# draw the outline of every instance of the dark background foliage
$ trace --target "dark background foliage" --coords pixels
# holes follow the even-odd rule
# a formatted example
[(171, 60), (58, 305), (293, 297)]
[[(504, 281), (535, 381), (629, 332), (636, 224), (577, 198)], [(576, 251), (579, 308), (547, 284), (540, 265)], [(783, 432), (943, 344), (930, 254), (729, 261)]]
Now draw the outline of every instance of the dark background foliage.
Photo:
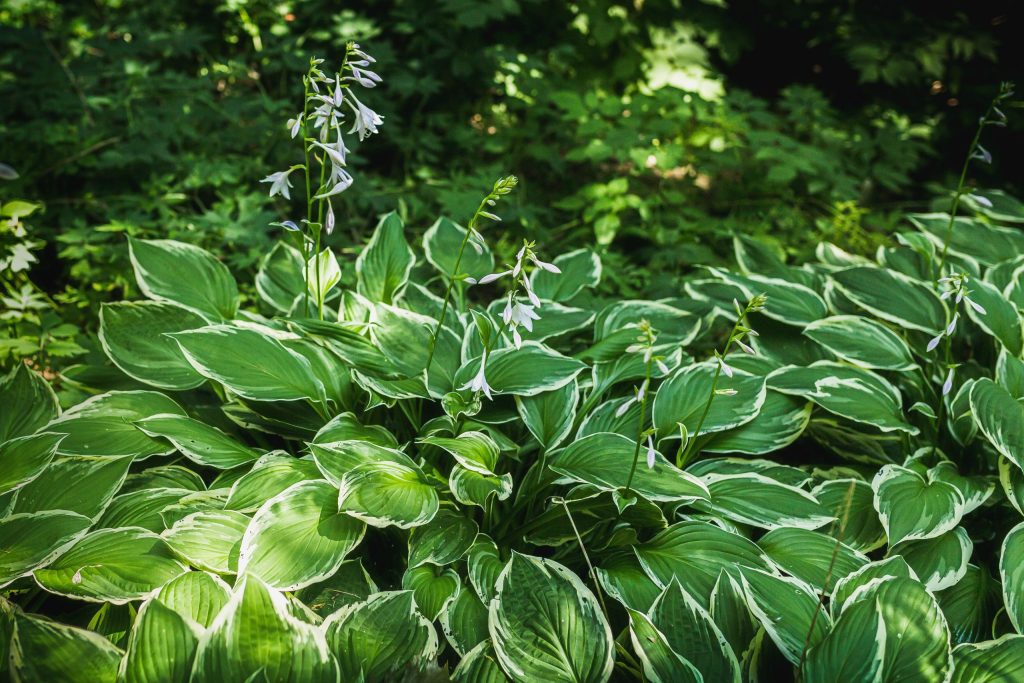
[[(384, 83), (367, 100), (386, 119), (382, 133), (354, 151), (355, 185), (338, 204), (340, 229), (332, 245), (344, 251), (361, 242), (379, 214), (397, 207), (413, 230), (422, 231), (441, 213), (463, 221), (495, 177), (511, 172), (521, 177), (503, 236), (506, 252), (524, 234), (538, 240), (549, 253), (596, 242), (607, 265), (605, 287), (628, 296), (668, 296), (694, 264), (722, 259), (731, 232), (757, 234), (794, 258), (805, 256), (824, 237), (859, 252), (873, 252), (905, 209), (924, 208), (952, 184), (979, 116), (1020, 57), (1020, 14), (1010, 2), (657, 1), (407, 0), (366, 2), (270, 1), (8, 0), (0, 11), (0, 159), (22, 175), (2, 186), (3, 199), (21, 198), (44, 206), (27, 221), (39, 261), (30, 277), (62, 310), (62, 318), (87, 326), (98, 302), (132, 292), (123, 233), (180, 239), (218, 248), (233, 269), (253, 270), (277, 236), (270, 222), (295, 216), (299, 206), (267, 198), (260, 178), (293, 162), (298, 152), (283, 127), (301, 104), (301, 75), (311, 54), (337, 61), (347, 40), (357, 40), (376, 57)], [(1011, 127), (991, 133), (987, 145), (1000, 151), (992, 167), (979, 166), (971, 182), (1020, 190), (1020, 117), (1010, 114)], [(6, 282), (9, 296), (21, 284)]]

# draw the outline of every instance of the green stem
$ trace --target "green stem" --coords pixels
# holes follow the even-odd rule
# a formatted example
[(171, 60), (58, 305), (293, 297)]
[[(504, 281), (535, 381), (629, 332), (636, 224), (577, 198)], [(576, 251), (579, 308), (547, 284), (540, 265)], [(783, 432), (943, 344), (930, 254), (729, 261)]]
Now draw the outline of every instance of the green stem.
[[(641, 448), (646, 419), (646, 407), (647, 399), (650, 389), (651, 367), (652, 361), (648, 358), (645, 368), (645, 380), (643, 386), (643, 394), (640, 399), (640, 412), (638, 423), (637, 436), (634, 451), (632, 464), (625, 488), (624, 497), (628, 496), (631, 490), (631, 484), (638, 466), (639, 454)], [(649, 348), (647, 353), (653, 353)], [(620, 512), (616, 519), (621, 516)]]
[(717, 365), (710, 390), (703, 410), (694, 432), (690, 437), (682, 453), (677, 454), (677, 466), (681, 469), (685, 468), (699, 436), (704, 423), (709, 413), (717, 391), (718, 384), (722, 371), (722, 366), (740, 326), (745, 320), (746, 312), (742, 312), (738, 318), (720, 355), (720, 359)]
[(611, 623), (609, 614), (601, 586), (584, 544), (566, 501), (560, 498), (560, 502), (566, 513), (571, 525), (586, 564), (604, 615), (609, 624)]
[[(309, 135), (308, 109), (310, 98), (309, 84), (312, 78), (312, 65), (304, 81), (304, 101), (302, 129), (304, 161), (304, 173), (306, 200), (306, 216), (308, 221), (312, 214), (312, 191), (310, 177), (310, 153), (308, 140)], [(304, 270), (303, 274), (305, 286), (304, 295), (304, 305), (303, 316), (307, 315), (309, 304), (309, 259), (308, 246), (305, 236), (308, 229), (308, 223), (303, 228), (302, 233), (304, 237), (302, 244), (302, 250), (304, 262)]]

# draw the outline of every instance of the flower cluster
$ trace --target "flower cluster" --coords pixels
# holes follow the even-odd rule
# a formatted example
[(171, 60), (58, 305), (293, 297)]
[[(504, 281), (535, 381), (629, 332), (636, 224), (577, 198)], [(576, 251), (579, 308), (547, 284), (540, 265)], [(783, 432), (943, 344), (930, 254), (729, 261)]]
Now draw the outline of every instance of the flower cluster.
[[(715, 356), (723, 373), (729, 377), (733, 377), (733, 368), (725, 362), (725, 356), (733, 344), (737, 345), (743, 352), (753, 355), (757, 352), (743, 340), (747, 337), (755, 337), (759, 334), (745, 323), (748, 314), (763, 310), (767, 302), (767, 297), (763, 294), (759, 294), (750, 299), (746, 306), (742, 306), (734, 298), (733, 302), (738, 318), (723, 353), (715, 352)], [(734, 395), (735, 390), (722, 390), (718, 393)]]
[[(310, 173), (308, 155), (310, 151), (319, 150), (324, 172), (315, 193), (310, 186), (306, 193), (310, 203), (314, 200), (329, 200), (324, 227), (329, 235), (334, 225), (334, 214), (329, 198), (348, 189), (355, 181), (347, 169), (348, 148), (343, 135), (356, 133), (360, 141), (378, 132), (383, 118), (359, 100), (352, 86), (357, 85), (371, 89), (381, 82), (380, 76), (368, 68), (375, 60), (355, 43), (349, 43), (341, 68), (333, 75), (326, 74), (321, 68), (324, 59), (311, 58), (309, 71), (304, 78), (305, 96), (303, 112), (287, 122), (292, 139), (302, 134), (308, 162), (266, 176), (261, 182), (270, 183), (269, 196), (281, 195), (289, 200), (291, 184), (290, 176), (295, 170), (304, 169), (308, 185)], [(343, 134), (343, 125), (351, 119), (351, 127)], [(310, 126), (316, 133), (315, 137), (310, 135)], [(288, 229), (294, 229), (286, 224), (281, 224)]]
[[(541, 301), (533, 290), (527, 271), (529, 263), (534, 268), (557, 274), (562, 273), (558, 267), (539, 258), (534, 250), (535, 242), (524, 242), (523, 247), (517, 252), (515, 264), (502, 271), (489, 274), (477, 280), (473, 278), (464, 278), (470, 284), (487, 284), (508, 276), (512, 277), (513, 285), (508, 293), (506, 303), (502, 313), (502, 320), (513, 336), (513, 343), (517, 349), (521, 348), (522, 338), (519, 328), (523, 327), (528, 331), (533, 331), (533, 321), (541, 319), (536, 310), (541, 307)], [(520, 289), (525, 295), (530, 304), (523, 303), (520, 299)]]
[[(645, 418), (644, 414), (650, 385), (651, 371), (651, 364), (656, 365), (663, 374), (668, 374), (670, 370), (664, 362), (664, 357), (653, 354), (657, 338), (657, 333), (647, 320), (643, 318), (637, 326), (638, 334), (634, 343), (627, 347), (626, 353), (641, 354), (645, 367), (645, 377), (639, 388), (634, 387), (634, 396), (625, 401), (614, 413), (617, 418), (622, 417), (632, 405), (637, 404), (641, 405), (641, 429)], [(646, 437), (646, 460), (648, 468), (653, 468), (656, 462), (656, 451), (653, 440), (656, 429), (652, 428), (641, 432), (639, 439)]]

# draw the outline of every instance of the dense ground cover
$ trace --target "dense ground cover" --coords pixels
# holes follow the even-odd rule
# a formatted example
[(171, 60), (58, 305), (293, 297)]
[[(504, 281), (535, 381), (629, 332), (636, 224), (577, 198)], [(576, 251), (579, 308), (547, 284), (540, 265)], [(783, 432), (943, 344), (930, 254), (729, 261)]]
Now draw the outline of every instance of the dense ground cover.
[[(276, 151), (225, 161), (219, 155), (253, 133), (236, 80), (202, 106), (242, 108), (222, 136), (195, 134), (212, 148), (195, 151), (201, 171), (169, 155), (164, 178), (138, 173), (115, 142), (65, 179), (79, 209), (62, 208), (53, 196), (5, 200), (6, 372), (0, 384), (0, 673), (17, 681), (721, 681), (793, 679), (811, 681), (1013, 681), (1024, 675), (1024, 206), (1009, 192), (976, 188), (973, 180), (998, 166), (1016, 102), (1008, 83), (976, 110), (959, 180), (936, 201), (915, 203), (866, 229), (865, 178), (905, 192), (924, 146), (861, 113), (806, 125), (831, 107), (814, 88), (791, 88), (769, 104), (741, 94), (718, 101), (699, 89), (639, 87), (616, 94), (590, 87), (580, 69), (630, 27), (646, 29), (634, 48), (657, 46), (656, 10), (615, 12), (600, 4), (577, 10), (572, 24), (588, 39), (566, 43), (565, 89), (544, 94), (561, 114), (533, 119), (543, 83), (558, 80), (527, 57), (500, 82), (506, 93), (524, 93), (523, 109), (492, 100), (468, 141), (447, 130), (435, 142), (466, 146), (473, 177), (540, 160), (553, 149), (510, 150), (572, 118), (576, 149), (548, 158), (554, 171), (581, 170), (576, 185), (505, 176), (482, 183), (457, 174), (378, 194), (392, 146), (404, 151), (403, 173), (426, 173), (432, 124), (410, 131), (388, 85), (422, 68), (350, 42), (336, 44), (328, 59), (284, 60), (280, 104), (267, 89), (262, 101), (277, 119), (253, 143)], [(229, 7), (254, 51), (301, 48), (305, 35), (241, 2)], [(39, 12), (95, 48), (94, 15), (30, 2), (19, 16), (28, 32)], [(247, 177), (252, 213), (195, 225), (218, 161), (225, 164), (217, 202), (239, 201)], [(106, 106), (73, 60), (63, 74), (83, 115), (113, 126)], [(899, 82), (929, 62), (874, 61), (860, 44), (861, 76)], [(530, 4), (483, 3), (454, 13), (472, 28), (530, 11)], [(64, 243), (68, 272), (41, 268), (37, 229)], [(17, 196), (46, 187), (31, 164), (0, 167)], [(55, 216), (84, 228), (92, 215), (114, 219), (87, 242), (45, 226)], [(752, 194), (757, 173), (769, 185), (768, 214), (716, 205)], [(140, 104), (152, 122), (153, 144), (193, 121)], [(826, 226), (795, 197), (848, 204)], [(405, 10), (413, 26), (432, 27), (428, 7), (414, 3), (391, 10), (385, 25)], [(157, 188), (150, 204), (114, 195), (122, 182)], [(677, 272), (650, 255), (659, 247), (688, 253)], [(691, 168), (650, 187), (645, 173)], [(148, 75), (135, 86), (167, 85), (174, 72)], [(167, 201), (179, 182), (197, 183), (178, 204)], [(736, 124), (745, 143), (711, 140)], [(112, 15), (125, 23), (169, 5)], [(474, 48), (425, 32), (449, 50)], [(681, 134), (678, 122), (692, 114), (698, 123)], [(969, 44), (996, 54), (982, 35)]]

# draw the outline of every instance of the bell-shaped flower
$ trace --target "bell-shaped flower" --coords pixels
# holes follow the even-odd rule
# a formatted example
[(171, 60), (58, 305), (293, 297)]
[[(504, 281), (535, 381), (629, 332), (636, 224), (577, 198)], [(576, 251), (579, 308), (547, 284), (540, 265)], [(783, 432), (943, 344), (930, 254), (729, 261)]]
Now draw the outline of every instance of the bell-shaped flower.
[(459, 388), (459, 390), (464, 390), (468, 389), (474, 392), (482, 392), (486, 395), (488, 399), (493, 400), (490, 387), (487, 382), (485, 374), (487, 354), (482, 355), (480, 367), (476, 375), (468, 382)]
[(284, 196), (286, 199), (290, 199), (290, 193), (289, 188), (292, 186), (289, 177), (292, 169), (288, 169), (290, 170), (273, 173), (262, 179), (260, 183), (272, 183), (269, 192), (269, 196), (272, 197), (279, 194)]

